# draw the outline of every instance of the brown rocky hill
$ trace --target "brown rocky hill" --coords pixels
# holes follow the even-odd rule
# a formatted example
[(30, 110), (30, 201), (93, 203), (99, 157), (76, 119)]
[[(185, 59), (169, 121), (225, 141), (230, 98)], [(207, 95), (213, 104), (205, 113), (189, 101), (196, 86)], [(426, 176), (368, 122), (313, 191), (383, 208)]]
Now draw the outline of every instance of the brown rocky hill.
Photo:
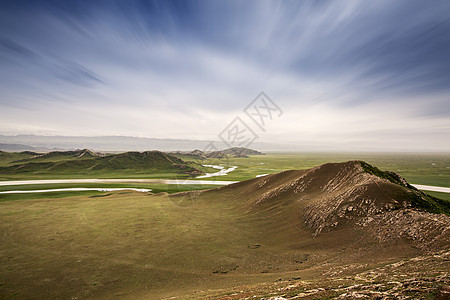
[(291, 170), (237, 183), (224, 187), (201, 193), (199, 198), (226, 198), (247, 211), (248, 216), (259, 216), (272, 226), (271, 230), (282, 230), (282, 226), (288, 226), (300, 233), (308, 232), (314, 237), (326, 232), (355, 232), (364, 236), (358, 240), (360, 244), (373, 242), (404, 241), (418, 248), (425, 249), (439, 249), (450, 245), (450, 206), (448, 202), (431, 196), (409, 185), (404, 178), (392, 172), (384, 172), (362, 161), (350, 161), (343, 163), (330, 163), (306, 170)]

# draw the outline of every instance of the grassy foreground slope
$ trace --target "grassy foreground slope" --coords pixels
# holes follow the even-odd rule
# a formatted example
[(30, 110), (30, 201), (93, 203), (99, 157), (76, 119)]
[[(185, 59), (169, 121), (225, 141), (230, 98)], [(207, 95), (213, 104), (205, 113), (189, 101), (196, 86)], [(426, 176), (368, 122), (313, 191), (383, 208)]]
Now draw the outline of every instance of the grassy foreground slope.
[[(95, 298), (156, 299), (166, 297), (215, 298), (219, 299), (274, 295), (295, 297), (308, 290), (317, 289), (309, 298), (338, 296), (350, 290), (337, 290), (365, 280), (369, 283), (372, 275), (385, 285), (370, 286), (369, 291), (425, 297), (428, 293), (443, 294), (442, 288), (449, 285), (445, 275), (449, 268), (450, 218), (444, 214), (429, 213), (435, 209), (448, 210), (447, 204), (428, 203), (425, 194), (411, 188), (400, 180), (391, 180), (364, 167), (361, 162), (354, 161), (338, 164), (328, 164), (308, 170), (288, 171), (206, 191), (186, 192), (172, 195), (128, 192), (112, 193), (103, 197), (70, 197), (62, 199), (0, 202), (0, 230), (4, 233), (0, 238), (0, 298)], [(402, 273), (409, 278), (418, 278), (429, 283), (426, 289), (413, 280), (406, 285), (389, 285), (388, 265), (413, 258), (414, 266)], [(417, 274), (418, 267), (426, 262), (424, 274)], [(359, 280), (354, 275), (365, 273)], [(367, 275), (371, 269), (377, 274)]]

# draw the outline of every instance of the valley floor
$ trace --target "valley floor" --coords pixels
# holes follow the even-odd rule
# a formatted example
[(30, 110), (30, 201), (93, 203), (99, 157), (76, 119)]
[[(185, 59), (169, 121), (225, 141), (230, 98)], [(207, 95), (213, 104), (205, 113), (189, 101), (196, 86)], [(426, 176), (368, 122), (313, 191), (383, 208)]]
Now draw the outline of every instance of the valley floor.
[[(0, 194), (0, 298), (33, 299), (174, 299), (284, 299), (374, 298), (401, 299), (449, 299), (450, 252), (444, 238), (449, 238), (450, 227), (445, 215), (433, 215), (432, 221), (443, 225), (437, 230), (412, 213), (405, 213), (404, 236), (396, 236), (392, 230), (400, 217), (392, 215), (385, 227), (381, 218), (373, 238), (359, 227), (342, 227), (316, 235), (315, 229), (306, 227), (305, 208), (296, 204), (306, 202), (318, 196), (316, 192), (303, 195), (299, 177), (289, 177), (302, 171), (280, 174), (283, 184), (261, 192), (268, 184), (265, 176), (256, 178), (257, 175), (295, 168), (300, 169), (317, 165), (319, 160), (306, 155), (276, 154), (246, 158), (231, 158), (226, 164), (240, 167), (217, 180), (193, 180), (170, 178), (163, 179), (134, 177), (99, 178), (35, 177), (0, 181), (0, 191), (30, 190), (53, 188), (125, 188), (152, 189), (152, 193), (127, 190), (102, 192), (97, 191), (54, 193)], [(411, 161), (409, 168), (406, 159), (393, 164), (393, 159), (385, 157), (383, 168), (405, 174), (424, 189), (437, 190), (436, 194), (446, 196), (450, 185), (450, 158), (438, 155)], [(439, 246), (423, 243), (419, 225), (430, 231), (437, 231), (444, 240)], [(343, 178), (320, 183), (334, 193)], [(282, 192), (299, 185), (295, 198), (284, 197)], [(232, 188), (227, 183), (254, 178), (249, 188), (239, 183)], [(223, 186), (211, 191), (196, 192), (216, 186)], [(319, 215), (310, 224), (325, 220)], [(326, 212), (332, 208), (326, 207), (315, 211)], [(344, 211), (354, 213), (354, 205)], [(395, 193), (381, 200), (391, 200)], [(335, 173), (345, 176), (346, 170)], [(188, 191), (174, 195), (170, 192)]]
[[(0, 186), (5, 186), (10, 187), (4, 191), (0, 191), (0, 194), (29, 193), (35, 193), (59, 191), (72, 191), (91, 190), (104, 191), (106, 192), (120, 189), (123, 190), (132, 190), (145, 192), (152, 191), (148, 189), (139, 189), (130, 187), (128, 188), (113, 188), (109, 187), (97, 188), (67, 188), (53, 189), (31, 190), (13, 190), (14, 186), (20, 185), (24, 186), (29, 185), (69, 184), (98, 183), (146, 183), (150, 184), (154, 183), (172, 185), (203, 185), (207, 188), (212, 185), (215, 186), (221, 186), (236, 183), (236, 181), (212, 180), (178, 180), (156, 179), (59, 179), (61, 180), (55, 179), (51, 180), (32, 180), (10, 181), (0, 181)], [(450, 188), (444, 187), (412, 184), (412, 186), (424, 191), (431, 191), (443, 193), (450, 193)]]

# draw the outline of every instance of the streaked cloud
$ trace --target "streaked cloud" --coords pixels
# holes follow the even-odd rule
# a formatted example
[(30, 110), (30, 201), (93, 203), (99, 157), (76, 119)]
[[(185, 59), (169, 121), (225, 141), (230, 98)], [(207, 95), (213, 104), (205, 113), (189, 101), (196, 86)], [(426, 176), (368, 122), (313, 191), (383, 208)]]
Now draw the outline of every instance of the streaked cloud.
[(293, 142), (301, 149), (306, 144), (339, 149), (385, 149), (450, 150), (450, 102), (450, 2), (434, 1), (432, 5), (421, 1), (381, 1), (55, 1), (23, 1), (4, 3), (0, 5), (0, 134), (34, 133), (80, 135), (129, 135), (153, 137), (216, 139), (219, 132), (263, 89), (287, 112), (261, 136), (261, 141)]

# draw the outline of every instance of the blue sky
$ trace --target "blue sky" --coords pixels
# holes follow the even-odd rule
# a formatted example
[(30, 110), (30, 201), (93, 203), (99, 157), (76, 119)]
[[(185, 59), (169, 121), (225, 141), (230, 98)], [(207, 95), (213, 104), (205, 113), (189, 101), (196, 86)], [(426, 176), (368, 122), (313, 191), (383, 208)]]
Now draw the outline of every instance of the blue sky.
[(450, 1), (374, 1), (3, 1), (0, 6), (0, 134), (119, 135), (165, 138), (214, 139), (237, 116), (244, 116), (243, 110), (261, 91), (265, 91), (284, 112), (282, 116), (268, 124), (266, 132), (258, 132), (259, 140), (293, 145), (299, 149), (450, 151)]

